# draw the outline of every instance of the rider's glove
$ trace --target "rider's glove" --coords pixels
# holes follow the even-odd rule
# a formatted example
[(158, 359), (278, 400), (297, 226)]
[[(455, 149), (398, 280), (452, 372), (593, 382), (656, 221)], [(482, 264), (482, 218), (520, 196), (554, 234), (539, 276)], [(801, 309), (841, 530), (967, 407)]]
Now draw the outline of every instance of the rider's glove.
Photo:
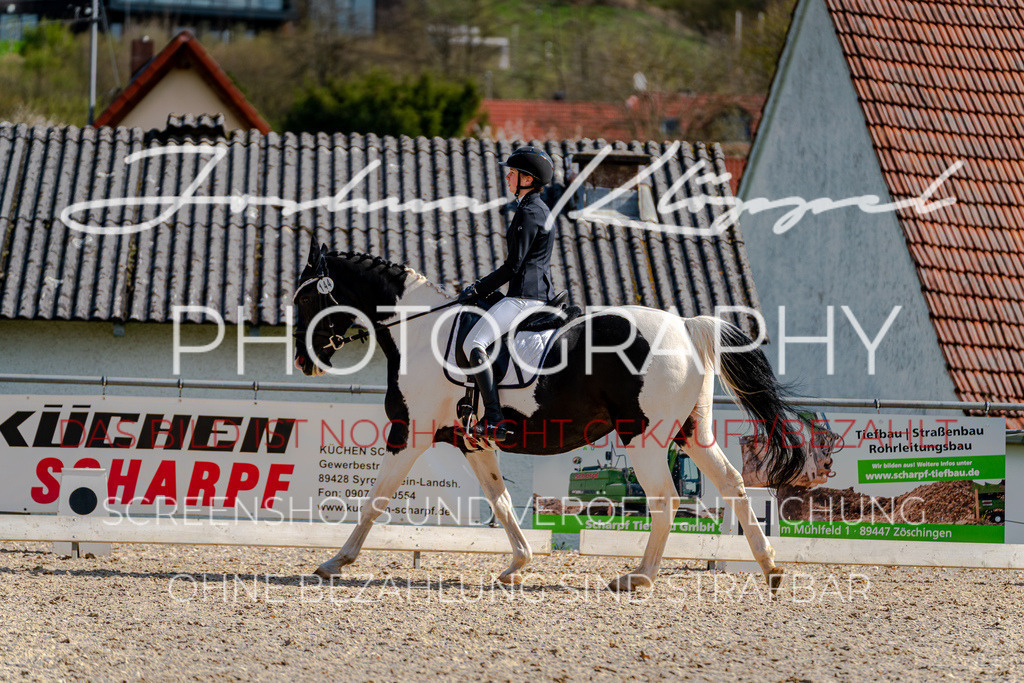
[(478, 298), (476, 284), (471, 284), (460, 292), (457, 299), (458, 303), (465, 304), (474, 301)]

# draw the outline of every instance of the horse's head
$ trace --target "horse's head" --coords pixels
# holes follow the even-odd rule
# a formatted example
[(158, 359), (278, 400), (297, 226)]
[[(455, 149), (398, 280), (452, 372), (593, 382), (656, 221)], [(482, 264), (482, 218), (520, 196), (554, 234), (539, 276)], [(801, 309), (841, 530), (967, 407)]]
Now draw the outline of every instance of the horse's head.
[[(356, 318), (354, 310), (356, 303), (344, 283), (339, 282), (338, 273), (331, 265), (326, 244), (319, 244), (313, 236), (309, 256), (299, 279), (293, 301), (296, 314), (295, 327), (295, 367), (307, 375), (322, 375), (325, 371), (322, 366), (330, 367), (330, 360), (336, 350), (342, 347), (341, 340)], [(312, 327), (312, 335), (307, 333)]]
[(408, 269), (388, 262), (381, 258), (356, 252), (329, 253), (326, 245), (318, 243), (314, 235), (307, 261), (299, 278), (293, 301), (296, 313), (295, 326), (295, 366), (307, 375), (321, 375), (330, 364), (331, 356), (343, 345), (345, 332), (354, 324), (374, 333), (376, 324), (394, 315), (396, 305), (404, 292)]

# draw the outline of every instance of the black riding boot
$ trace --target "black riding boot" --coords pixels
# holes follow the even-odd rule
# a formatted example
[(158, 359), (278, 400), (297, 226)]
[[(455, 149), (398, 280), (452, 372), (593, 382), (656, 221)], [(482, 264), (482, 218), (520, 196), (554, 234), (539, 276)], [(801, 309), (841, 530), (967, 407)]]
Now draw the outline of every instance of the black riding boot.
[(482, 398), (485, 413), (477, 423), (472, 433), (473, 438), (486, 438), (495, 442), (500, 442), (508, 438), (509, 434), (507, 427), (503, 423), (504, 417), (502, 411), (495, 379), (487, 354), (479, 348), (474, 348), (471, 352), (469, 359), (473, 368), (473, 377)]

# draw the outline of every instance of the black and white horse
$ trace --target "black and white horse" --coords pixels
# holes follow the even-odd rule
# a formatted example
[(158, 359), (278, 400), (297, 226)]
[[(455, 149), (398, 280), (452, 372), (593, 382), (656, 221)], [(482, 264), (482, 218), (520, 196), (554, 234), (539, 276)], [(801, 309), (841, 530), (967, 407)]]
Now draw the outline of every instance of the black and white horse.
[[(555, 348), (542, 367), (549, 372), (525, 389), (501, 390), (502, 406), (518, 437), (514, 444), (501, 444), (505, 452), (541, 455), (566, 452), (594, 442), (615, 429), (626, 446), (637, 477), (648, 498), (652, 530), (639, 568), (612, 581), (608, 588), (624, 591), (654, 582), (679, 502), (667, 462), (665, 436), (675, 439), (731, 505), (773, 593), (783, 574), (752, 510), (740, 476), (713, 439), (712, 404), (715, 372), (756, 422), (768, 446), (766, 458), (769, 485), (776, 487), (794, 478), (805, 464), (801, 443), (782, 426), (796, 417), (794, 407), (781, 398), (779, 385), (763, 353), (740, 329), (720, 319), (706, 316), (685, 319), (660, 310), (631, 306), (580, 316), (556, 333)], [(314, 240), (294, 298), (297, 311), (296, 366), (306, 375), (322, 374), (344, 333), (354, 322), (370, 329), (388, 360), (385, 408), (391, 424), (386, 435), (389, 452), (352, 533), (340, 551), (315, 571), (328, 579), (356, 559), (375, 519), (383, 512), (419, 455), (435, 441), (453, 443), (456, 405), (465, 390), (445, 380), (436, 348), (443, 349), (454, 318), (439, 312), (399, 324), (397, 336), (380, 324), (399, 319), (395, 307), (437, 308), (451, 299), (415, 271), (366, 254), (329, 252)], [(512, 546), (512, 562), (498, 580), (518, 584), (532, 553), (519, 527), (492, 448), (478, 450), (459, 442)], [(423, 436), (424, 425), (437, 425), (433, 439)]]

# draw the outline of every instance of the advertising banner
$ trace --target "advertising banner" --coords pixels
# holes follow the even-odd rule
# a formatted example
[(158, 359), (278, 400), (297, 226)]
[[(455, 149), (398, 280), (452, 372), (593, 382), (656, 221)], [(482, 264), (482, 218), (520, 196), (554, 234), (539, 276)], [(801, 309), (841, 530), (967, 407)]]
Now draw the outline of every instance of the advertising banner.
[[(593, 444), (567, 454), (538, 458), (534, 467), (533, 527), (559, 533), (578, 533), (584, 529), (639, 531), (649, 530), (650, 525), (644, 493), (632, 470), (628, 457), (630, 449), (613, 432)], [(667, 443), (665, 450), (667, 463), (681, 501), (672, 531), (678, 533), (720, 533), (723, 509), (713, 502), (716, 497), (714, 487), (708, 493), (706, 480), (689, 458), (674, 443)]]
[[(965, 542), (1003, 542), (1006, 481), (1004, 418), (847, 413), (805, 413), (801, 421), (782, 426), (807, 446), (803, 469), (791, 484), (781, 487), (773, 496), (781, 525), (774, 533), (790, 536)], [(629, 446), (620, 442), (615, 433), (571, 454), (538, 459), (534, 477), (533, 526), (559, 533), (578, 533), (581, 529), (648, 530), (649, 525), (643, 491), (632, 472)], [(681, 502), (672, 531), (683, 533), (720, 533), (727, 501), (676, 445), (668, 442), (665, 457)], [(763, 445), (754, 435), (753, 424), (739, 411), (715, 410), (714, 439), (743, 477), (745, 487), (765, 487)]]
[[(825, 483), (808, 486), (802, 482), (779, 489), (777, 498), (782, 535), (871, 539), (1003, 543), (1006, 482), (1005, 419), (955, 415), (929, 416), (818, 413), (814, 421), (816, 431), (827, 429), (838, 436)], [(745, 481), (749, 479), (757, 451), (748, 445), (743, 451)]]
[[(263, 401), (125, 397), (4, 395), (0, 399), (0, 512), (56, 513), (59, 493), (59, 473), (66, 467), (95, 467), (107, 469), (108, 509), (115, 514), (306, 521), (356, 521), (362, 500), (367, 499), (383, 462), (392, 456), (386, 449), (387, 420), (382, 406)], [(419, 458), (379, 522), (426, 524), (472, 524), (478, 520), (479, 484), (461, 453), (451, 445), (436, 445)]]

